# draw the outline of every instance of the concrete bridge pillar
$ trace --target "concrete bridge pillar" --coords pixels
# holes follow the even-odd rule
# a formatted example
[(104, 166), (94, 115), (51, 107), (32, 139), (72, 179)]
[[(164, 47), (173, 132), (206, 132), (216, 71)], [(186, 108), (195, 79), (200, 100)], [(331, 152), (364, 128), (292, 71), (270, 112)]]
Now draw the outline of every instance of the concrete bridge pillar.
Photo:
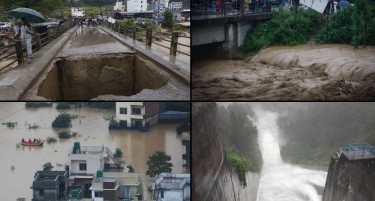
[(225, 57), (230, 58), (234, 57), (235, 54), (239, 46), (238, 41), (238, 22), (233, 22), (235, 23), (231, 23), (225, 24), (225, 41), (222, 46), (222, 50)]

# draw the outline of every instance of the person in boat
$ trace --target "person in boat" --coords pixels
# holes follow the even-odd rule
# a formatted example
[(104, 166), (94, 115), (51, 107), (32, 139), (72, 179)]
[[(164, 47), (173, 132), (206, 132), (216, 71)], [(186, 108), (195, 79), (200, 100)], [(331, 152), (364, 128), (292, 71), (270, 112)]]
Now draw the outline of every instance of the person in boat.
[(37, 142), (36, 141), (35, 137), (33, 143)]
[(32, 142), (30, 137), (29, 139), (29, 143), (31, 143)]
[(15, 170), (15, 168), (13, 164), (11, 167), (11, 170)]
[(22, 144), (24, 142), (24, 138), (22, 138)]

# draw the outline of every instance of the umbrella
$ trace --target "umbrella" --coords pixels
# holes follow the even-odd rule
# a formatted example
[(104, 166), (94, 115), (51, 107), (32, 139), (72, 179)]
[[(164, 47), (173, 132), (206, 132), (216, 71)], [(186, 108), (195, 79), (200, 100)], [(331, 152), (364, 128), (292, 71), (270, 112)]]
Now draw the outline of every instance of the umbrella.
[(40, 13), (32, 9), (26, 8), (16, 8), (18, 9), (11, 10), (9, 13), (9, 15), (18, 19), (22, 18), (26, 18), (29, 22), (34, 23), (38, 23), (45, 22), (46, 20)]

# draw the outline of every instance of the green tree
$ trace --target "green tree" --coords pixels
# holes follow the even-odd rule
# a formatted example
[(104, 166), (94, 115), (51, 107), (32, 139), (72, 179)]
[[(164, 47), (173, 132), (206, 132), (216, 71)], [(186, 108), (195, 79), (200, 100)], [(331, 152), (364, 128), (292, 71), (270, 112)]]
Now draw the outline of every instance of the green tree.
[(167, 155), (163, 152), (157, 151), (156, 153), (149, 157), (148, 162), (147, 160), (148, 169), (146, 173), (147, 176), (153, 177), (157, 176), (161, 173), (169, 173), (173, 170), (172, 169), (173, 164), (169, 162), (171, 160), (171, 156)]
[(129, 173), (134, 173), (135, 172), (134, 168), (130, 165), (127, 166), (129, 170)]
[(366, 47), (369, 19), (370, 21), (370, 9), (367, 0), (356, 0), (354, 4), (354, 11), (352, 14), (352, 23), (353, 35), (352, 44), (356, 49), (359, 45), (363, 44), (365, 48)]
[(164, 18), (164, 19), (163, 23), (165, 27), (169, 28), (173, 28), (172, 27), (174, 23), (174, 19), (173, 12), (171, 11), (172, 10), (166, 9), (163, 14)]
[(55, 166), (51, 166), (53, 165), (49, 162), (45, 163), (43, 166), (43, 170), (45, 171), (49, 171), (53, 169), (54, 167)]
[(52, 127), (55, 128), (66, 128), (71, 126), (71, 116), (69, 114), (65, 113), (58, 115), (52, 123)]
[(122, 153), (121, 149), (117, 148), (116, 149), (114, 155), (114, 157), (119, 158), (121, 158), (123, 153)]
[(0, 0), (0, 6), (4, 8), (6, 11), (19, 7), (26, 7), (37, 10), (38, 11), (44, 15), (48, 16), (55, 12), (57, 10), (61, 9), (62, 7), (62, 1), (60, 0), (32, 0), (20, 0), (14, 1), (4, 0)]

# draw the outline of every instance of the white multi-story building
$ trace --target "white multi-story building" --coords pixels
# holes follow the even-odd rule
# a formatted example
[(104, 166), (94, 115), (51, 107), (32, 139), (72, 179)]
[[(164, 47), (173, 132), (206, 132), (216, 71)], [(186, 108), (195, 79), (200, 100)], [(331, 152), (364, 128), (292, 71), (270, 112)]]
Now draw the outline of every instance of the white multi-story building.
[(127, 12), (134, 12), (147, 11), (147, 0), (127, 0), (126, 9)]
[(80, 146), (80, 144), (76, 142), (73, 148), (69, 153), (69, 184), (71, 185), (84, 187), (84, 194), (91, 197), (91, 192), (89, 189), (91, 185), (92, 181), (97, 170), (104, 170), (106, 164), (111, 164), (115, 163), (112, 152), (106, 147), (102, 146)]
[(114, 5), (114, 10), (117, 11), (124, 12), (125, 10), (125, 6), (123, 1), (119, 0), (117, 0), (115, 7)]
[(80, 7), (71, 7), (72, 18), (73, 17), (84, 17), (85, 15), (85, 9)]
[(170, 201), (168, 200), (190, 201), (190, 174), (181, 174), (165, 173), (161, 173), (156, 181), (153, 182), (152, 186), (153, 196), (153, 200), (158, 201)]
[(170, 3), (169, 4), (169, 9), (171, 10), (180, 11), (178, 10), (182, 9), (183, 5), (183, 2), (172, 2)]
[(159, 103), (155, 102), (117, 102), (116, 105), (116, 118), (117, 122), (119, 122), (121, 127), (134, 128), (148, 128), (154, 125), (158, 122), (159, 108)]

